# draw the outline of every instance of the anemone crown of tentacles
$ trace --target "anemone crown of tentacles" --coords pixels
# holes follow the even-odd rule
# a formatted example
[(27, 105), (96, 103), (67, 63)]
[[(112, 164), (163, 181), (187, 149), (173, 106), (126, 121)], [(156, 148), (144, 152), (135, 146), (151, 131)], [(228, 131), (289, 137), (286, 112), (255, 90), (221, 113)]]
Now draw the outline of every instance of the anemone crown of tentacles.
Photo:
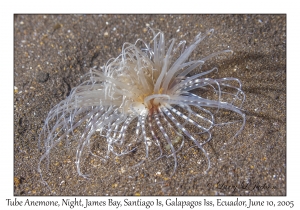
[[(121, 54), (116, 58), (110, 60), (101, 68), (93, 67), (87, 75), (89, 79), (73, 89), (68, 97), (52, 108), (47, 117), (39, 139), (40, 144), (43, 144), (44, 152), (39, 163), (39, 170), (41, 174), (41, 163), (49, 158), (51, 150), (64, 140), (70, 138), (76, 128), (82, 127), (83, 131), (77, 141), (76, 163), (78, 175), (87, 176), (81, 172), (80, 163), (82, 159), (82, 154), (85, 149), (90, 147), (91, 137), (96, 134), (106, 138), (107, 150), (106, 155), (100, 158), (107, 158), (112, 154), (119, 156), (130, 153), (136, 149), (137, 142), (142, 142), (144, 153), (144, 157), (140, 164), (148, 158), (151, 152), (156, 153), (158, 159), (164, 156), (174, 158), (174, 168), (172, 174), (174, 174), (178, 165), (177, 152), (181, 150), (185, 141), (190, 141), (205, 154), (207, 161), (207, 171), (210, 167), (210, 157), (202, 146), (212, 139), (211, 129), (217, 125), (215, 121), (215, 113), (222, 109), (237, 113), (241, 118), (242, 125), (235, 135), (239, 134), (245, 125), (245, 115), (241, 109), (242, 104), (245, 99), (245, 95), (241, 88), (241, 83), (239, 79), (230, 77), (217, 79), (207, 77), (207, 75), (216, 72), (217, 68), (205, 71), (200, 70), (207, 60), (220, 54), (232, 52), (230, 49), (216, 52), (198, 60), (189, 60), (190, 55), (202, 41), (206, 37), (212, 34), (212, 29), (203, 34), (199, 33), (189, 46), (185, 46), (185, 41), (176, 42), (176, 38), (166, 41), (163, 32), (159, 30), (149, 29), (154, 36), (149, 44), (139, 38), (134, 44), (124, 42)], [(134, 132), (128, 130), (134, 126)], [(195, 69), (198, 73), (192, 74)], [(198, 138), (203, 135), (206, 138)], [(121, 150), (117, 149), (121, 146)]]

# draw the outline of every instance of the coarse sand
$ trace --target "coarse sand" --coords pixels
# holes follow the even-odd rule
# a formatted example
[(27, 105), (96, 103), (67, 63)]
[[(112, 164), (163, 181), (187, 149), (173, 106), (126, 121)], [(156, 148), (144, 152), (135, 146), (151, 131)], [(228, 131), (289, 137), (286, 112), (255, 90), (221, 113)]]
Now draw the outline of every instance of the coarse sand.
[[(286, 195), (286, 15), (115, 15), (24, 15), (14, 16), (14, 195), (142, 195)], [(234, 126), (219, 126), (213, 132), (213, 138), (205, 147), (211, 158), (212, 166), (207, 174), (200, 174), (205, 168), (205, 156), (194, 148), (182, 152), (181, 161), (175, 175), (171, 178), (164, 175), (164, 171), (173, 171), (173, 163), (171, 159), (163, 158), (156, 162), (150, 162), (135, 168), (129, 168), (126, 164), (134, 160), (134, 154), (103, 160), (89, 156), (84, 159), (82, 170), (92, 176), (88, 179), (78, 176), (75, 165), (76, 139), (69, 148), (62, 142), (51, 152), (49, 169), (46, 171), (47, 161), (43, 162), (43, 177), (48, 185), (43, 183), (37, 169), (38, 162), (41, 156), (38, 146), (38, 136), (48, 113), (52, 107), (67, 97), (71, 89), (81, 83), (82, 76), (93, 66), (103, 66), (109, 59), (119, 55), (124, 42), (134, 43), (139, 37), (149, 42), (152, 38), (147, 26), (162, 30), (165, 34), (167, 40), (174, 38), (190, 43), (197, 34), (213, 28), (215, 33), (199, 45), (192, 57), (196, 58), (225, 49), (231, 49), (235, 52), (231, 55), (225, 55), (211, 60), (205, 68), (218, 67), (218, 72), (212, 75), (214, 78), (231, 77), (239, 78), (242, 83), (246, 98), (243, 108), (246, 114), (246, 125), (241, 134), (232, 140), (229, 140), (236, 130)], [(225, 149), (220, 149), (227, 142)], [(96, 142), (93, 149), (97, 149)]]

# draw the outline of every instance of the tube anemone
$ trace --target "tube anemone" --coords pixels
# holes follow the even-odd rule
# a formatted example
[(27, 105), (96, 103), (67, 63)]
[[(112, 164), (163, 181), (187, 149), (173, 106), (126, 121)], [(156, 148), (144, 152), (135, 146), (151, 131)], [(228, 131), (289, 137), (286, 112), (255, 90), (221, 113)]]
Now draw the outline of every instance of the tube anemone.
[[(241, 83), (238, 79), (229, 77), (218, 79), (207, 78), (207, 75), (217, 70), (217, 67), (207, 71), (200, 71), (204, 63), (209, 59), (221, 53), (232, 52), (229, 50), (213, 53), (201, 59), (192, 61), (188, 60), (191, 54), (205, 37), (213, 33), (212, 29), (203, 34), (199, 33), (190, 46), (185, 47), (185, 40), (176, 44), (176, 40), (172, 38), (169, 42), (165, 41), (164, 33), (159, 30), (150, 29), (154, 37), (149, 44), (140, 39), (134, 44), (124, 43), (121, 54), (116, 59), (111, 59), (100, 69), (92, 68), (88, 74), (89, 79), (73, 89), (68, 97), (52, 108), (47, 117), (39, 138), (39, 144), (43, 144), (44, 152), (39, 162), (38, 169), (41, 174), (41, 164), (46, 158), (49, 162), (50, 151), (64, 140), (73, 135), (74, 130), (81, 127), (83, 131), (77, 140), (76, 163), (78, 175), (85, 176), (81, 171), (80, 166), (84, 149), (91, 145), (91, 137), (95, 134), (106, 138), (107, 153), (104, 158), (108, 158), (111, 154), (119, 156), (127, 154), (136, 149), (135, 142), (143, 142), (144, 152), (144, 158), (139, 164), (146, 160), (149, 156), (150, 151), (156, 151), (149, 147), (155, 147), (157, 151), (157, 159), (165, 156), (174, 158), (174, 168), (172, 176), (175, 172), (178, 164), (177, 157), (177, 152), (181, 150), (185, 140), (190, 141), (203, 152), (207, 160), (207, 171), (210, 167), (210, 159), (203, 146), (212, 139), (211, 131), (216, 125), (213, 109), (218, 110), (222, 109), (231, 111), (241, 116), (242, 125), (235, 135), (239, 135), (245, 124), (245, 115), (240, 108), (246, 97), (241, 88)], [(190, 76), (194, 69), (201, 73)], [(134, 135), (130, 134), (129, 127), (135, 129)], [(123, 146), (122, 151), (115, 148), (119, 146)], [(207, 92), (214, 96), (204, 95), (203, 92)], [(142, 49), (137, 47), (138, 43), (143, 45)], [(237, 100), (241, 106), (235, 106)], [(206, 137), (201, 139), (200, 136)], [(195, 132), (191, 127), (195, 128)]]

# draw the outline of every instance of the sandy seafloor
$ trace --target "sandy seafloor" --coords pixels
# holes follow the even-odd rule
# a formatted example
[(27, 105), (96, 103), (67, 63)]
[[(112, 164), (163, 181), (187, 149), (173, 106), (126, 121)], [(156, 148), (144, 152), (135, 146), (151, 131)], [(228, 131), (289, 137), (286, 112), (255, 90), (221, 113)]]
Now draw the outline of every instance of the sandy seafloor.
[[(286, 195), (286, 44), (286, 15), (15, 15), (14, 23), (14, 195), (165, 195)], [(196, 59), (224, 49), (232, 49), (235, 53), (223, 55), (210, 61), (203, 69), (207, 70), (214, 66), (218, 67), (219, 71), (211, 76), (215, 78), (230, 77), (240, 78), (246, 97), (243, 107), (246, 114), (246, 124), (242, 133), (231, 141), (229, 140), (238, 125), (218, 127), (213, 132), (213, 138), (205, 147), (210, 156), (212, 166), (208, 173), (204, 175), (206, 160), (200, 150), (192, 149), (182, 153), (179, 165), (174, 176), (170, 178), (167, 172), (173, 170), (172, 160), (164, 158), (156, 162), (148, 162), (137, 168), (129, 168), (125, 165), (136, 158), (134, 154), (110, 159), (105, 161), (89, 156), (82, 162), (82, 171), (92, 175), (89, 179), (78, 176), (75, 165), (76, 134), (70, 147), (66, 148), (63, 141), (51, 152), (49, 169), (45, 170), (46, 161), (43, 162), (43, 177), (48, 184), (48, 188), (42, 182), (37, 167), (41, 154), (38, 148), (38, 136), (44, 121), (50, 109), (67, 96), (72, 88), (80, 84), (80, 77), (89, 71), (91, 67), (104, 65), (107, 60), (120, 54), (123, 42), (134, 43), (139, 37), (148, 41), (152, 38), (146, 26), (159, 29), (165, 33), (166, 40), (176, 38), (190, 43), (197, 34), (213, 28), (215, 33), (199, 45), (191, 57)], [(228, 144), (222, 151), (221, 148), (224, 143)]]

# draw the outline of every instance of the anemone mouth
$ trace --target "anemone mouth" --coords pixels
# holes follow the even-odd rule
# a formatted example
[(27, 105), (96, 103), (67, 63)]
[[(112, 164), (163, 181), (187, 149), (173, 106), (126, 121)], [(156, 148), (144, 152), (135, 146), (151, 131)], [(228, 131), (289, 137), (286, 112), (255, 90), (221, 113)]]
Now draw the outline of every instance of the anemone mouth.
[[(210, 167), (210, 158), (203, 146), (212, 139), (212, 129), (221, 123), (215, 122), (215, 113), (210, 109), (227, 110), (240, 116), (239, 121), (243, 123), (233, 137), (239, 134), (245, 125), (245, 116), (240, 107), (245, 99), (245, 95), (241, 88), (241, 83), (238, 79), (229, 77), (218, 79), (207, 78), (207, 75), (217, 70), (216, 68), (187, 77), (195, 69), (201, 69), (205, 61), (221, 53), (232, 52), (228, 50), (214, 53), (197, 61), (191, 61), (187, 59), (205, 37), (211, 34), (213, 30), (210, 30), (204, 34), (199, 33), (190, 46), (185, 47), (185, 42), (180, 42), (176, 47), (174, 38), (167, 45), (163, 32), (150, 29), (154, 37), (149, 45), (139, 39), (134, 45), (126, 42), (123, 46), (121, 55), (111, 60), (100, 70), (94, 68), (90, 70), (89, 79), (73, 89), (68, 97), (52, 108), (47, 117), (39, 139), (39, 143), (44, 142), (44, 153), (40, 160), (38, 169), (41, 174), (41, 164), (46, 158), (49, 162), (50, 151), (62, 141), (72, 135), (77, 128), (82, 128), (82, 133), (76, 140), (77, 144), (76, 157), (76, 167), (79, 175), (86, 176), (81, 171), (81, 167), (83, 155), (86, 151), (91, 154), (97, 156), (90, 150), (92, 137), (97, 134), (105, 139), (104, 145), (107, 149), (104, 158), (108, 157), (112, 154), (118, 157), (136, 151), (137, 144), (142, 144), (144, 156), (137, 165), (141, 164), (149, 158), (149, 153), (153, 153), (157, 160), (163, 157), (170, 157), (174, 159), (174, 169), (172, 175), (175, 174), (178, 165), (177, 154), (183, 147), (186, 141), (190, 142), (202, 152), (207, 161), (207, 171)], [(143, 50), (137, 47), (137, 43), (141, 41), (144, 46)], [(202, 95), (205, 91), (209, 92), (207, 96)], [(232, 122), (224, 122), (229, 125)]]

